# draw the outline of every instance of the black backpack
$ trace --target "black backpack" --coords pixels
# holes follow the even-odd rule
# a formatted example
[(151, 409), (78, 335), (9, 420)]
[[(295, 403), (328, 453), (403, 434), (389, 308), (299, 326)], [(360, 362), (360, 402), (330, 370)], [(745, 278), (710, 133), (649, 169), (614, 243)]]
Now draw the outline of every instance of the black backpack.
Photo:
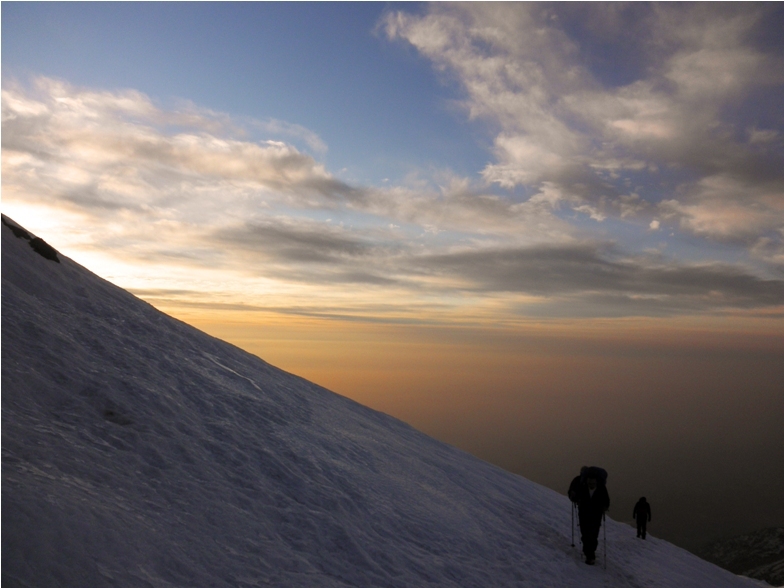
[(581, 472), (581, 483), (586, 483), (588, 478), (595, 478), (599, 485), (606, 486), (606, 483), (608, 475), (607, 471), (604, 469), (596, 466), (593, 466), (585, 468)]

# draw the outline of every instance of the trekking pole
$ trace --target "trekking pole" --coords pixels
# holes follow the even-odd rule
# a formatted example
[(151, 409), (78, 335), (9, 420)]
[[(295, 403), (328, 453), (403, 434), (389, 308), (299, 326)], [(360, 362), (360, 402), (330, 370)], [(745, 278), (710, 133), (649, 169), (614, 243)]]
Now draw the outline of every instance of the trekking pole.
[(603, 512), (604, 542), (604, 570), (606, 570), (607, 564), (607, 550), (606, 529), (607, 529), (606, 524), (606, 517), (604, 512)]

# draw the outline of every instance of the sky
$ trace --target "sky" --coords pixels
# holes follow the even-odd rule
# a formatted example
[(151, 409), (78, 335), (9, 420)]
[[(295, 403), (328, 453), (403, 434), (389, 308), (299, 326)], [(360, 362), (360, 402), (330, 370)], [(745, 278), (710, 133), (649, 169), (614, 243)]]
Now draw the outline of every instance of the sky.
[(554, 3), (2, 3), (2, 211), (84, 266), (183, 320), (249, 350), (272, 363), (398, 417), (439, 438), (556, 488), (586, 459), (614, 465), (630, 495), (655, 485), (665, 470), (678, 478), (681, 490), (703, 470), (720, 477), (724, 456), (762, 491), (784, 480), (784, 470), (766, 464), (759, 448), (784, 445), (775, 417), (784, 413), (779, 383), (784, 377), (784, 46), (784, 11), (779, 3)]

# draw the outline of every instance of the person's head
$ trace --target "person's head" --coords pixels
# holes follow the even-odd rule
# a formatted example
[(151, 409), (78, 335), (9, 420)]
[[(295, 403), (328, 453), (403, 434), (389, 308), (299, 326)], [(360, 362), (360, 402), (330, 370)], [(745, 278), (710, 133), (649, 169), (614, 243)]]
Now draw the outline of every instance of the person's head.
[(586, 481), (587, 485), (590, 490), (595, 490), (597, 486), (598, 483), (596, 477), (588, 477)]
[(640, 502), (646, 502), (646, 497), (641, 497), (640, 500)]

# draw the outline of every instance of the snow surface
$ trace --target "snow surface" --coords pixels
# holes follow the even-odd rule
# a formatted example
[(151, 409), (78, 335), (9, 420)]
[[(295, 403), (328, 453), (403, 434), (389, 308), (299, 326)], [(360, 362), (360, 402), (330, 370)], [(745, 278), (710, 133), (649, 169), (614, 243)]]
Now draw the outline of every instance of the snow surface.
[(715, 541), (704, 549), (700, 553), (706, 560), (714, 562), (731, 571), (755, 578), (764, 579), (770, 584), (776, 586), (784, 586), (784, 527), (773, 527), (721, 540)]
[(564, 496), (437, 441), (396, 420), (273, 367), (258, 358), (165, 315), (60, 255), (60, 264), (44, 257), (2, 225), (2, 586), (245, 587), (257, 586), (314, 587), (469, 587), (556, 586), (703, 587), (758, 586), (655, 537), (643, 542), (628, 525), (607, 520), (607, 568), (586, 566), (571, 543), (571, 504)]

